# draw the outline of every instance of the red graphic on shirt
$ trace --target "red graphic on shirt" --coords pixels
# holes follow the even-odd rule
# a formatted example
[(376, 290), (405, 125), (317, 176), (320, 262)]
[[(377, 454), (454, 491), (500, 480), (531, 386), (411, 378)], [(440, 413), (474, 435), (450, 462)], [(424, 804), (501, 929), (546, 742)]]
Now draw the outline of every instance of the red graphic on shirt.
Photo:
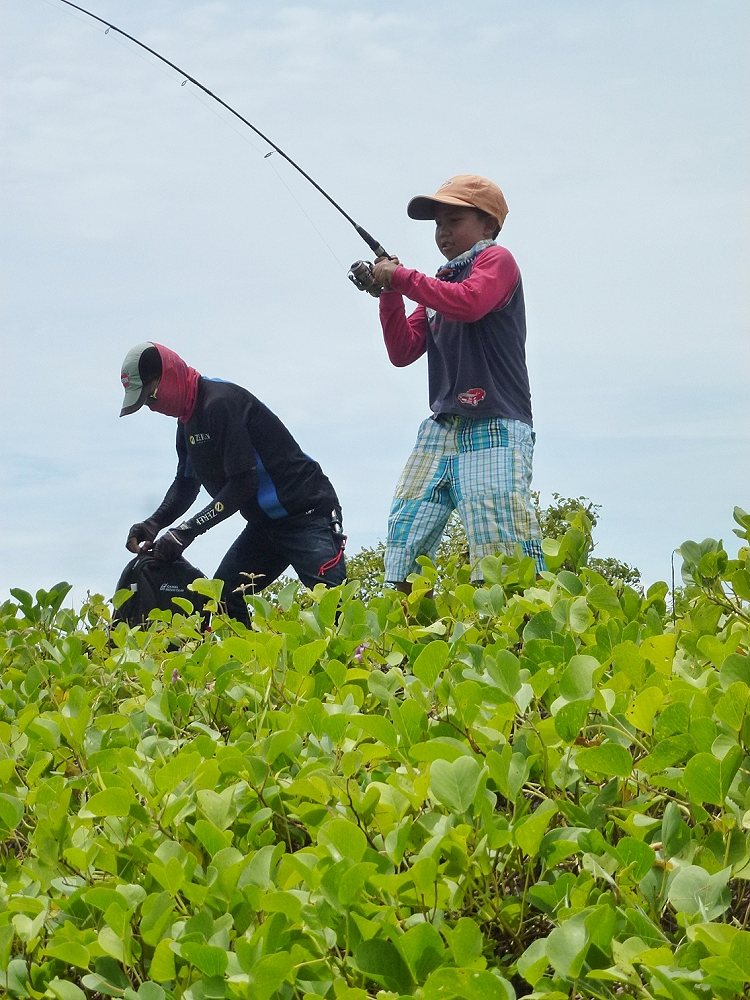
[(481, 388), (473, 388), (457, 394), (457, 400), (462, 404), (475, 407), (485, 398), (486, 394), (485, 390)]

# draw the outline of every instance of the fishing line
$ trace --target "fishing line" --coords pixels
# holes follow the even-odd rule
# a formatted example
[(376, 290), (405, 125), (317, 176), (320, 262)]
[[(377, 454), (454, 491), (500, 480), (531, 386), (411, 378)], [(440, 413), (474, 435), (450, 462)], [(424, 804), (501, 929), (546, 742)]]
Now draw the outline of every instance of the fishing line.
[[(232, 120), (223, 115), (216, 109), (215, 105), (204, 98), (200, 92), (191, 87), (189, 91), (192, 98), (244, 141), (260, 156), (264, 158), (271, 154), (265, 153), (261, 146), (253, 141), (248, 135), (246, 130), (241, 130), (234, 124)], [(150, 59), (115, 35), (112, 35), (112, 42), (139, 59), (152, 70), (156, 70), (160, 73), (173, 85), (175, 79), (174, 74), (167, 69), (163, 69), (161, 64)], [(72, 12), (69, 14), (80, 23), (93, 30), (97, 30), (89, 21)], [(58, 0), (41, 0), (52, 7)], [(180, 86), (185, 87), (188, 82), (187, 78), (183, 78)], [(108, 26), (103, 34), (107, 35), (111, 32)]]
[[(297, 171), (348, 221), (376, 256), (390, 256), (380, 243), (355, 221), (331, 195), (279, 146), (243, 115), (189, 73), (160, 53), (124, 30), (70, 0), (57, 0), (107, 27), (107, 34), (111, 30), (116, 32), (146, 51), (172, 69), (183, 78), (182, 87), (188, 81), (228, 111), (256, 134)], [(264, 158), (269, 158), (272, 153), (266, 153)]]
[[(330, 253), (338, 265), (342, 268), (346, 266), (337, 254), (283, 175), (278, 169), (274, 161), (274, 151), (263, 152), (260, 146), (243, 130), (234, 125), (233, 121), (225, 116), (198, 92), (194, 88), (190, 88), (189, 92), (192, 98), (201, 104), (207, 111), (218, 119), (226, 127), (233, 131), (242, 141), (246, 143), (260, 156), (266, 161), (277, 179), (324, 246)], [(169, 76), (168, 72), (157, 65), (157, 67), (165, 76)], [(181, 86), (186, 86), (186, 79)], [(138, 54), (140, 58), (146, 59)]]
[[(273, 150), (264, 152), (261, 146), (250, 137), (246, 129), (241, 129), (234, 124), (233, 120), (217, 109), (215, 103), (205, 98), (200, 90), (190, 87), (188, 92), (193, 99), (227, 128), (231, 130), (259, 156), (266, 160), (277, 179), (324, 246), (342, 269), (346, 266), (335, 251), (276, 165), (273, 159)], [(174, 83), (174, 75), (167, 69), (163, 69), (159, 62), (155, 62), (136, 50), (114, 35), (114, 42), (133, 54), (151, 68), (159, 71), (170, 83)], [(83, 18), (79, 18), (76, 14), (70, 14), (83, 24), (89, 24)], [(183, 79), (180, 87), (185, 87), (189, 80)], [(110, 33), (108, 27), (104, 34)]]
[(337, 254), (320, 229), (281, 173), (273, 162), (273, 157), (272, 153), (266, 153), (263, 158), (269, 161), (270, 167), (279, 181), (313, 230), (339, 266), (343, 269), (347, 267)]

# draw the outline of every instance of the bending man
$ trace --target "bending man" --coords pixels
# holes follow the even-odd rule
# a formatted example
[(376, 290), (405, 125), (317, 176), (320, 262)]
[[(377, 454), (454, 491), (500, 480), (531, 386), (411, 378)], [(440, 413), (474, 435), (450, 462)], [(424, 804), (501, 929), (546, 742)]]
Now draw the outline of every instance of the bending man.
[[(237, 384), (203, 377), (171, 350), (151, 341), (134, 346), (125, 357), (120, 377), (126, 393), (120, 415), (129, 415), (145, 405), (151, 410), (177, 419), (177, 473), (160, 506), (151, 516), (129, 528), (126, 546), (133, 553), (148, 547), (159, 559), (175, 560), (197, 536), (238, 511), (248, 522), (221, 562), (214, 576), (224, 581), (224, 599), (230, 616), (249, 624), (248, 612), (240, 586), (258, 592), (278, 578), (291, 565), (308, 588), (320, 582), (330, 587), (342, 583), (345, 577), (344, 543), (340, 505), (334, 488), (317, 463), (305, 454), (279, 418), (253, 394)], [(186, 513), (204, 486), (213, 501), (177, 527), (158, 533)]]

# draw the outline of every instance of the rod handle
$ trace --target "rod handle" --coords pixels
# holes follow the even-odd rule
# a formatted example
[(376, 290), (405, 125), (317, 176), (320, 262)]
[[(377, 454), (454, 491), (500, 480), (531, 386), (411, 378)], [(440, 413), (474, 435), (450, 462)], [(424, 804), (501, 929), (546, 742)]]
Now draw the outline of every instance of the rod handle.
[(390, 257), (390, 256), (383, 246), (361, 226), (355, 223), (355, 229), (377, 257)]

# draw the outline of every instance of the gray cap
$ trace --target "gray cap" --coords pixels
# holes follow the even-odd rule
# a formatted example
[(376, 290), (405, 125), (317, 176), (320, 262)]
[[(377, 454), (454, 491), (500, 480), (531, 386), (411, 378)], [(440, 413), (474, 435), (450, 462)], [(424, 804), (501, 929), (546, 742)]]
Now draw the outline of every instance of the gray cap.
[(125, 393), (120, 416), (128, 415), (134, 413), (144, 404), (153, 381), (161, 376), (161, 364), (157, 348), (152, 342), (145, 342), (137, 345), (129, 350), (122, 364), (121, 371), (121, 380)]

